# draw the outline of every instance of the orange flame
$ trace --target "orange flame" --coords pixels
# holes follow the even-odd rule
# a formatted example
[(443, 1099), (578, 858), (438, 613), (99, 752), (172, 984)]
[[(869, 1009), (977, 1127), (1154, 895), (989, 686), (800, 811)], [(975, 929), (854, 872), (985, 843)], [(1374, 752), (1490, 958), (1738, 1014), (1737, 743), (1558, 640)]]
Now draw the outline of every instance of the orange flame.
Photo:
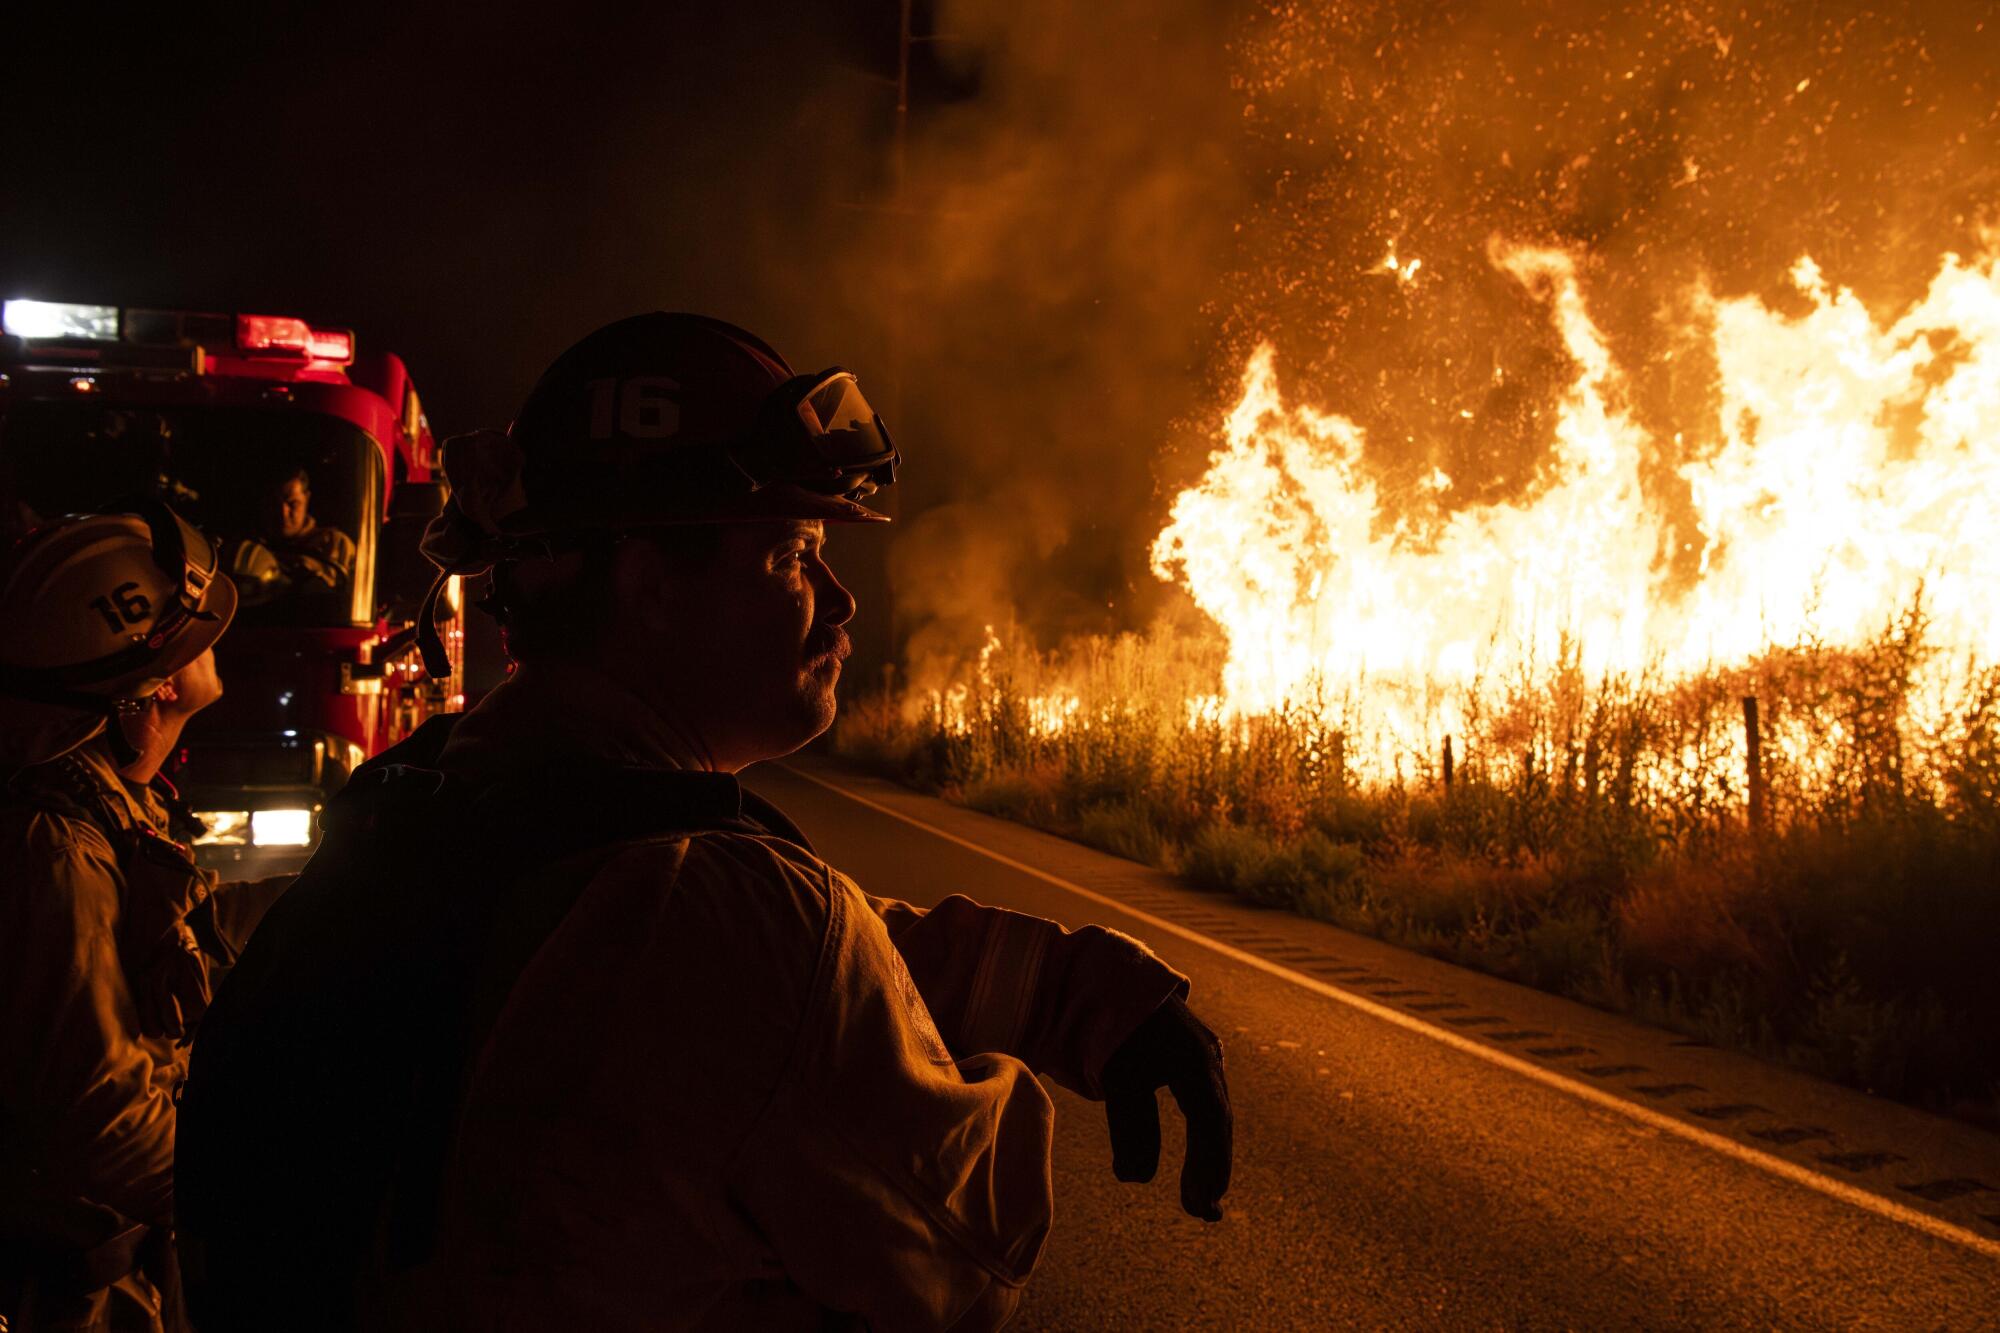
[[(1452, 734), (1450, 695), (1499, 675), (1533, 679), (1570, 664), (1595, 677), (1652, 670), (1673, 677), (1745, 662), (1763, 650), (1810, 640), (1845, 647), (1877, 634), (1921, 592), (1935, 643), (1981, 662), (2000, 659), (2000, 279), (1995, 257), (1946, 257), (1924, 297), (1892, 321), (1878, 321), (1853, 293), (1829, 287), (1809, 258), (1791, 271), (1805, 313), (1789, 316), (1753, 298), (1723, 300), (1698, 291), (1693, 305), (1715, 352), (1721, 407), (1720, 448), (1677, 466), (1693, 500), (1695, 531), (1681, 531), (1641, 480), (1646, 459), (1680, 450), (1651, 437), (1625, 409), (1623, 377), (1586, 306), (1572, 257), (1558, 250), (1494, 245), (1493, 262), (1545, 300), (1576, 372), (1559, 405), (1551, 460), (1526, 499), (1429, 514), (1391, 513), (1365, 465), (1366, 435), (1351, 419), (1282, 400), (1271, 345), (1255, 350), (1205, 476), (1178, 496), (1151, 552), (1155, 575), (1181, 585), (1220, 628), (1229, 648), (1220, 697), (1194, 706), (1241, 718), (1340, 696), (1359, 702), (1394, 733), (1427, 718)], [(1692, 582), (1667, 558), (1681, 542), (1699, 551)], [(1442, 505), (1450, 478), (1434, 471), (1429, 487)]]

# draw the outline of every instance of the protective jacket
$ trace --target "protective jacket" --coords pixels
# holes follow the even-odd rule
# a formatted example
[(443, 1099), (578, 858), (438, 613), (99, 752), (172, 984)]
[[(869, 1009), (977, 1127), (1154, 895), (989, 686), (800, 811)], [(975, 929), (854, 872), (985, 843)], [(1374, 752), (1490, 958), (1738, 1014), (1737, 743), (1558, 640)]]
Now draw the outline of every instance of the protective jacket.
[[(1095, 1097), (1100, 1069), (1123, 1038), (1187, 982), (1133, 940), (1106, 929), (1077, 930), (952, 896), (930, 911), (870, 896), (813, 854), (787, 820), (740, 792), (727, 775), (698, 774), (714, 820), (705, 830), (631, 839), (514, 870), (507, 901), (559, 903), (499, 996), (467, 1067), (437, 1187), (429, 1239), (413, 1262), (393, 1259), (401, 1206), (386, 1221), (389, 1257), (363, 1286), (359, 1323), (398, 1330), (695, 1329), (994, 1329), (1012, 1312), (1049, 1228), (1051, 1103), (1031, 1070)], [(683, 752), (654, 713), (594, 675), (527, 666), (456, 724), (436, 763), (450, 782), (529, 785), (594, 764), (616, 770), (673, 770)], [(231, 1011), (204, 1039), (253, 1030), (253, 997), (266, 971), (254, 951), (217, 1008)], [(284, 961), (267, 952), (274, 996), (313, 961), (303, 931), (275, 918), (258, 949), (301, 947)], [(370, 957), (356, 956), (330, 975), (379, 976)], [(207, 1280), (226, 1292), (219, 1242), (207, 1251)], [(212, 1151), (229, 1153), (233, 1136), (216, 1128)]]
[(337, 588), (347, 583), (351, 577), (356, 555), (355, 543), (339, 528), (314, 521), (306, 531), (294, 537), (273, 537), (268, 544), (281, 566), (301, 585)]
[[(15, 1329), (144, 1329), (174, 1326), (172, 1235), (175, 1099), (186, 1068), (186, 1048), (141, 1031), (132, 982), (145, 979), (133, 952), (132, 922), (176, 913), (179, 903), (203, 900), (189, 924), (210, 959), (227, 964), (290, 877), (217, 887), (213, 872), (135, 865), (131, 844), (141, 836), (186, 837), (172, 814), (172, 790), (162, 779), (144, 786), (122, 780), (101, 738), (67, 754), (15, 773), (0, 795), (0, 1300), (12, 1305)], [(138, 903), (139, 894), (172, 901)]]
[[(1012, 1312), (1050, 1223), (1050, 1103), (1030, 1069), (1093, 1097), (1100, 1067), (1132, 1028), (1187, 982), (1131, 938), (1095, 927), (1078, 930), (951, 896), (929, 911), (867, 894), (789, 837), (711, 833), (633, 846), (605, 860), (555, 869), (590, 877), (568, 915), (517, 981), (477, 1063), (442, 1197), (439, 1257), (404, 1288), (397, 1307), (404, 1328), (817, 1329), (835, 1311), (880, 1329), (996, 1328)], [(627, 763), (673, 763), (672, 738), (648, 730), (644, 706), (583, 683), (523, 673), (462, 721), (440, 760), (446, 771), (495, 775), (587, 755)]]

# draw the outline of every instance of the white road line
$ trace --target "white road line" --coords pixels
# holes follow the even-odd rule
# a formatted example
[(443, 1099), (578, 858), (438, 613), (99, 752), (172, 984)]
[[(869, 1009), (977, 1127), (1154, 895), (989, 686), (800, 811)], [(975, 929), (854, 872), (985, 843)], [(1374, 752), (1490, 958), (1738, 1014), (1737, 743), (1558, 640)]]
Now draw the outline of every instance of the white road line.
[(781, 765), (786, 771), (884, 815), (1070, 893), (1115, 910), (1226, 957), (1500, 1067), (1844, 1203), (1994, 1259), (2000, 1259), (2000, 1243), (1880, 1195), (1740, 1143), (1541, 1066), (1279, 964), (1007, 856), (790, 765)]

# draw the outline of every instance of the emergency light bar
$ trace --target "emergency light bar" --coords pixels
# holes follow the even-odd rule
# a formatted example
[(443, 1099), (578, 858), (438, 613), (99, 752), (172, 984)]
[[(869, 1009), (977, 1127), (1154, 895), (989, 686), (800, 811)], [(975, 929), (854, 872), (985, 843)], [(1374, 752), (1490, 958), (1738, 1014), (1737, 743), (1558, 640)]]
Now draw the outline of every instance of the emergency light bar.
[(314, 359), (344, 362), (351, 362), (354, 355), (354, 334), (348, 330), (312, 329), (309, 341), (309, 352)]
[(351, 330), (315, 327), (296, 317), (248, 314), (214, 315), (183, 311), (135, 309), (124, 311), (115, 306), (8, 299), (0, 316), (0, 332), (27, 340), (124, 343), (154, 347), (167, 346), (204, 348), (213, 353), (290, 356), (345, 365), (354, 361), (356, 337)]
[(248, 351), (285, 350), (309, 353), (312, 331), (305, 321), (296, 318), (256, 315), (238, 315), (236, 323), (236, 341), (239, 348)]
[(354, 337), (351, 331), (335, 329), (317, 329), (298, 318), (260, 315), (238, 315), (236, 325), (237, 346), (246, 351), (286, 351), (298, 353), (317, 360), (351, 362), (354, 352)]
[(116, 341), (120, 338), (119, 309), (113, 306), (50, 302), (27, 299), (7, 299), (0, 311), (0, 323), (6, 334), (31, 339), (83, 339), (97, 341)]

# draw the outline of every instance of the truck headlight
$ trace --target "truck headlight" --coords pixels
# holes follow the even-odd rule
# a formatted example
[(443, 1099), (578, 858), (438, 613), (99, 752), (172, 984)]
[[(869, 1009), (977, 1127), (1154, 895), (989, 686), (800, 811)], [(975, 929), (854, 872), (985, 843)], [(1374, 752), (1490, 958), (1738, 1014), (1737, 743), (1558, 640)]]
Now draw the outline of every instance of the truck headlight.
[(311, 842), (312, 811), (306, 808), (275, 808), (252, 811), (250, 817), (251, 842), (258, 846), (305, 846)]
[(240, 846), (249, 841), (251, 836), (251, 816), (249, 811), (196, 811), (194, 817), (206, 825), (207, 831), (194, 840), (195, 845), (217, 845)]

